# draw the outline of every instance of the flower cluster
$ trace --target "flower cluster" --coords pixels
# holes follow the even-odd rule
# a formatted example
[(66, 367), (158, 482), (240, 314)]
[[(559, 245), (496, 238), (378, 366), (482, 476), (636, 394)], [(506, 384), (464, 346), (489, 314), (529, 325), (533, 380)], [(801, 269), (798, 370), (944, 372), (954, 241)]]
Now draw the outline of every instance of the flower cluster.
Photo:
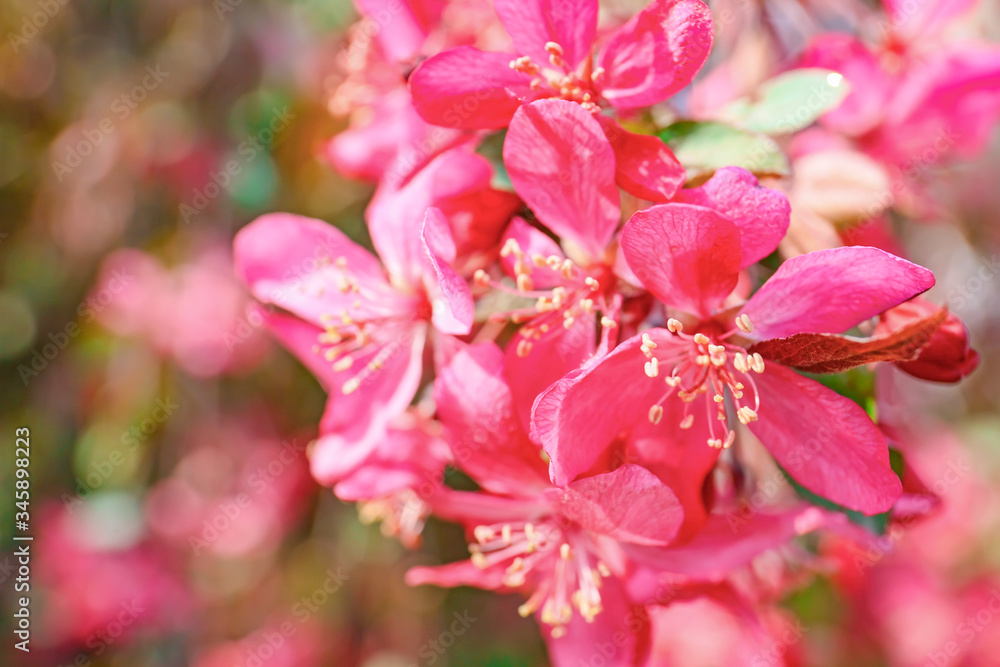
[[(343, 171), (378, 183), (365, 217), (374, 253), (326, 222), (290, 214), (267, 214), (240, 231), (235, 241), (236, 271), (260, 303), (258, 316), (318, 379), (330, 396), (309, 456), (313, 477), (413, 548), (431, 514), (465, 526), (471, 556), (467, 561), (410, 569), (410, 584), (465, 585), (523, 594), (520, 615), (538, 618), (554, 664), (640, 664), (669, 624), (668, 603), (706, 599), (755, 622), (765, 635), (773, 626), (767, 608), (816, 558), (794, 538), (818, 530), (849, 536), (866, 517), (891, 518), (894, 506), (921, 485), (891, 457), (889, 436), (871, 405), (836, 390), (835, 375), (881, 363), (930, 381), (955, 382), (974, 369), (977, 359), (960, 319), (919, 296), (935, 284), (932, 272), (901, 257), (867, 230), (846, 230), (822, 248), (803, 248), (794, 220), (802, 186), (772, 159), (752, 155), (783, 132), (797, 161), (824, 150), (868, 152), (868, 160), (899, 168), (935, 117), (975, 117), (955, 151), (979, 146), (1000, 109), (997, 95), (968, 95), (969, 80), (1000, 76), (995, 52), (959, 50), (939, 59), (917, 53), (918, 38), (948, 16), (926, 16), (893, 33), (880, 56), (860, 42), (822, 36), (760, 100), (695, 90), (700, 120), (684, 119), (677, 96), (704, 67), (714, 44), (713, 16), (702, 0), (656, 0), (626, 21), (599, 21), (597, 0), (494, 0), (493, 11), (476, 3), (365, 2), (358, 2), (367, 17), (353, 37), (332, 107), (353, 113), (351, 127), (328, 144), (326, 154)], [(767, 115), (802, 99), (806, 109), (792, 124), (768, 123)], [(778, 561), (767, 582), (748, 574), (761, 557)], [(814, 80), (823, 86), (819, 104), (808, 102)]]

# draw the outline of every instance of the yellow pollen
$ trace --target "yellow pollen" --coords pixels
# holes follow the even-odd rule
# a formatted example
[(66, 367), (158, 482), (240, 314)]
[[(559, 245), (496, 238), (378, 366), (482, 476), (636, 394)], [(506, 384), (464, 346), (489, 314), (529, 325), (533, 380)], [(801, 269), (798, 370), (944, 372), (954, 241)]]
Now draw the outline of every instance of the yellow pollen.
[(759, 374), (764, 372), (765, 368), (764, 361), (759, 353), (754, 353), (750, 359), (750, 366), (753, 370)]
[(665, 382), (668, 386), (673, 387), (679, 386), (681, 382), (681, 377), (673, 375), (665, 376)]
[(517, 286), (519, 290), (526, 292), (531, 291), (534, 287), (533, 282), (529, 275), (522, 273), (517, 276)]
[(606, 316), (602, 316), (601, 323), (602, 327), (609, 328), (614, 328), (617, 326), (616, 322), (612, 319)]
[(531, 257), (531, 261), (535, 266), (540, 268), (546, 266), (547, 261), (545, 257), (538, 253), (534, 253)]
[(595, 291), (600, 288), (600, 283), (594, 278), (589, 276), (585, 279), (585, 283), (591, 290)]
[(655, 349), (657, 346), (655, 342), (651, 338), (648, 333), (643, 333), (641, 338), (643, 346), (650, 349)]
[(678, 320), (674, 318), (669, 318), (667, 324), (668, 330), (675, 334), (683, 331), (683, 324)]
[(658, 377), (658, 371), (659, 367), (658, 360), (655, 356), (645, 363), (644, 367), (645, 373), (648, 377), (653, 378)]
[(696, 333), (693, 338), (695, 343), (701, 345), (706, 345), (710, 343), (710, 339), (705, 335), (701, 333)]
[(713, 400), (717, 403), (722, 403), (724, 400), (724, 396), (720, 394), (716, 394), (713, 398)]

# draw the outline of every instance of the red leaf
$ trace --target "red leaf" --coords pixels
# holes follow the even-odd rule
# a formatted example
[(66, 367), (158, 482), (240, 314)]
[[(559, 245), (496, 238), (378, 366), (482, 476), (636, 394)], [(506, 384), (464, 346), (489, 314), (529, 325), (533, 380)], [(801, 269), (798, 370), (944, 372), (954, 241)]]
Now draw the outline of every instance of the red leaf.
[(928, 317), (915, 321), (884, 336), (866, 339), (857, 339), (838, 335), (805, 333), (793, 335), (789, 337), (766, 340), (751, 347), (749, 353), (758, 352), (766, 359), (803, 371), (815, 373), (833, 373), (842, 372), (857, 366), (880, 361), (890, 362), (909, 361), (914, 360), (948, 316), (947, 309), (942, 309)]

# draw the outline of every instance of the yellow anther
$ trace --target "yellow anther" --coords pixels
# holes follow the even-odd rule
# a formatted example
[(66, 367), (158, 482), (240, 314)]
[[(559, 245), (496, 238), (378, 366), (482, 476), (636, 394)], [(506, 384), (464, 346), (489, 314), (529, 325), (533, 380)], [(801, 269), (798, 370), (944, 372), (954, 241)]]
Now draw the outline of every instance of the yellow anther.
[(764, 361), (759, 353), (754, 353), (750, 359), (750, 366), (755, 372), (759, 373), (763, 373), (765, 369)]
[(662, 418), (664, 411), (663, 407), (659, 405), (652, 405), (649, 410), (649, 420), (653, 425), (659, 424)]
[(473, 533), (476, 540), (481, 544), (493, 539), (496, 533), (491, 527), (483, 525), (475, 526)]
[(734, 355), (733, 362), (733, 366), (737, 371), (745, 373), (749, 370), (749, 366), (747, 360), (745, 356), (742, 352), (739, 352)]
[(649, 361), (645, 362), (644, 367), (645, 374), (650, 378), (654, 378), (658, 376), (659, 368), (659, 363), (657, 357), (652, 357)]
[(344, 269), (347, 267), (348, 263), (346, 258), (340, 255), (335, 261), (335, 265), (339, 268)]
[(713, 398), (713, 400), (717, 403), (722, 403), (724, 400), (724, 396), (720, 394), (716, 394)]
[(692, 424), (693, 426), (694, 416), (692, 415), (688, 415), (680, 422), (680, 428), (685, 430), (691, 428)]
[(754, 327), (747, 314), (745, 313), (738, 316), (735, 321), (736, 325), (739, 329), (745, 333), (750, 333), (753, 331)]
[(551, 55), (560, 56), (564, 55), (563, 48), (559, 44), (555, 42), (550, 41), (545, 44), (545, 49), (547, 53)]
[(351, 355), (347, 355), (337, 360), (333, 365), (333, 370), (336, 372), (341, 372), (346, 370), (350, 368), (353, 364), (354, 359)]
[(597, 291), (600, 287), (600, 283), (594, 278), (588, 276), (585, 280), (585, 284), (593, 291)]
[(602, 316), (600, 322), (602, 327), (609, 328), (614, 328), (618, 325), (613, 319), (606, 316)]
[(642, 345), (646, 348), (650, 349), (654, 349), (658, 346), (656, 344), (649, 335), (649, 334), (644, 332), (641, 337)]
[(710, 340), (707, 336), (701, 333), (696, 333), (693, 338), (695, 343), (699, 345), (705, 345), (709, 344)]
[(560, 547), (560, 555), (562, 559), (567, 560), (572, 559), (572, 553), (570, 545), (567, 543), (563, 543)]
[(506, 524), (502, 527), (501, 532), (502, 538), (505, 544), (508, 545), (512, 542), (511, 533), (511, 526), (508, 524)]
[(361, 383), (359, 379), (355, 377), (350, 379), (342, 385), (342, 394), (347, 395), (351, 394), (359, 388)]
[(488, 274), (485, 270), (481, 269), (477, 269), (474, 274), (473, 278), (474, 284), (480, 287), (484, 287), (488, 286), (490, 282), (490, 278)]
[(501, 249), (500, 255), (505, 258), (513, 254), (516, 257), (522, 257), (522, 251), (516, 239), (508, 238), (507, 240)]
[(747, 406), (743, 406), (737, 410), (737, 416), (742, 424), (746, 425), (751, 422), (758, 420), (758, 416), (755, 410)]
[(517, 277), (516, 283), (519, 290), (525, 292), (531, 291), (534, 287), (533, 282), (529, 275), (525, 273), (520, 273)]
[(668, 386), (673, 387), (677, 387), (681, 382), (681, 378), (677, 376), (673, 375), (665, 376), (665, 382)]

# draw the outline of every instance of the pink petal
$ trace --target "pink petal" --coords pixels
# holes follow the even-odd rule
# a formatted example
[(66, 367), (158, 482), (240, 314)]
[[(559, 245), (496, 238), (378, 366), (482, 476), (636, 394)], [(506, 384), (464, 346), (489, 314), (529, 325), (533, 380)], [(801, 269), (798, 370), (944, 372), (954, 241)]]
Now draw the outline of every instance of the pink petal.
[(429, 16), (420, 14), (418, 10), (422, 8), (420, 2), (404, 2), (400, 0), (355, 0), (359, 10), (371, 23), (376, 28), (375, 35), (381, 48), (389, 59), (398, 62), (406, 62), (418, 55), (427, 37), (428, 29), (432, 27), (432, 20), (440, 19), (439, 12)]
[(759, 420), (751, 423), (750, 428), (781, 465), (798, 483), (813, 492), (842, 506), (870, 515), (889, 510), (903, 492), (900, 480), (891, 469), (886, 439), (861, 407), (852, 401), (817, 383), (773, 362), (755, 380), (760, 400)]
[[(642, 343), (638, 335), (624, 342), (594, 365), (559, 381), (538, 397), (532, 416), (532, 439), (539, 442), (550, 458), (550, 477), (557, 486), (566, 486), (581, 474), (591, 469), (623, 431), (627, 433), (635, 424), (648, 419), (648, 410), (664, 393), (663, 382), (647, 377), (642, 370), (645, 358), (639, 348)], [(650, 330), (650, 334), (656, 340), (657, 330)]]
[(606, 69), (605, 80), (602, 84), (602, 95), (616, 107), (626, 109), (650, 105), (664, 100), (689, 84), (707, 60), (714, 38), (711, 12), (701, 0), (655, 0), (651, 4), (612, 34), (599, 56), (597, 65)]
[(788, 337), (796, 333), (841, 333), (860, 323), (929, 289), (934, 283), (934, 276), (929, 270), (875, 248), (856, 246), (811, 252), (785, 261), (778, 270), (749, 300), (742, 309), (755, 326), (751, 337), (757, 340)]
[(542, 100), (523, 106), (514, 116), (504, 144), (503, 154), (510, 178), (516, 191), (546, 226), (558, 235), (575, 243), (593, 258), (600, 258), (616, 228), (620, 217), (619, 193), (615, 183), (615, 160), (613, 151), (598, 121), (578, 104), (563, 100)]
[(474, 316), (474, 306), (470, 288), (465, 280), (454, 271), (450, 264), (456, 257), (456, 248), (448, 223), (440, 209), (431, 207), (427, 209), (422, 230), (424, 257), (426, 268), (424, 276), (425, 287), (432, 306), (432, 320), (436, 329), (444, 333), (459, 335), (469, 334)]
[(675, 197), (676, 202), (693, 204), (718, 211), (734, 222), (740, 231), (742, 254), (741, 268), (745, 268), (770, 255), (777, 247), (789, 227), (791, 211), (787, 197), (781, 192), (760, 186), (756, 177), (746, 170), (736, 167), (725, 167), (718, 170), (708, 181), (698, 188), (680, 190)]
[(735, 570), (748, 564), (759, 555), (787, 544), (794, 538), (817, 527), (822, 521), (822, 511), (815, 507), (805, 506), (779, 514), (767, 514), (758, 512), (746, 517), (739, 514), (713, 515), (700, 533), (687, 543), (667, 548), (627, 547), (628, 555), (638, 563), (666, 572), (684, 575), (696, 580), (716, 580), (726, 577)]
[[(349, 239), (343, 232), (322, 221), (290, 214), (279, 213), (262, 216), (241, 230), (234, 239), (234, 259), (236, 272), (260, 301), (277, 305), (298, 315), (317, 325), (322, 325), (322, 315), (338, 315), (346, 310), (362, 316), (376, 311), (384, 315), (387, 309), (403, 314), (413, 307), (411, 300), (401, 296), (389, 286), (379, 261), (369, 252)], [(365, 290), (360, 310), (352, 308), (358, 297), (353, 291), (341, 291), (338, 287), (346, 274)], [(344, 268), (336, 265), (343, 258)]]
[(296, 356), (317, 379), (325, 391), (329, 392), (343, 381), (338, 381), (331, 362), (327, 361), (315, 348), (324, 329), (299, 318), (280, 312), (270, 312), (263, 308), (257, 307), (256, 314), (262, 318), (265, 325), (281, 344)]
[(896, 162), (907, 173), (915, 165), (927, 166), (950, 154), (973, 156), (981, 152), (989, 142), (1000, 114), (1000, 51), (993, 47), (963, 46), (940, 53), (933, 59), (911, 68), (897, 89), (882, 130), (882, 135), (875, 138), (872, 147), (883, 159)]
[(646, 545), (667, 545), (674, 539), (683, 520), (684, 512), (673, 491), (649, 471), (638, 465), (626, 464), (611, 472), (577, 480), (562, 490), (553, 490), (551, 495), (558, 500), (560, 510), (564, 516), (591, 532), (611, 537), (621, 542)]
[[(522, 217), (514, 217), (505, 232), (501, 240), (501, 247), (505, 246), (509, 240), (515, 241), (523, 254), (525, 263), (531, 263), (533, 256), (539, 255), (545, 258), (553, 256), (565, 259), (564, 253), (557, 243), (547, 235), (529, 224)], [(553, 270), (546, 265), (540, 267), (532, 263), (530, 276), (535, 289), (548, 289), (565, 283), (566, 279), (559, 271)], [(516, 273), (515, 268), (519, 259), (513, 252), (500, 257), (501, 264), (508, 276), (514, 277)]]
[(658, 299), (668, 306), (709, 319), (716, 307), (736, 288), (741, 264), (740, 234), (734, 222), (712, 210), (689, 204), (663, 204), (635, 213), (623, 229), (621, 243), (629, 268)]
[[(494, 247), (503, 227), (520, 202), (514, 194), (497, 192), (489, 186), (494, 171), (485, 158), (472, 152), (468, 146), (460, 146), (445, 151), (433, 159), (402, 187), (396, 188), (386, 182), (380, 187), (365, 214), (373, 244), (392, 277), (400, 284), (417, 283), (422, 275), (424, 249), (420, 234), (427, 208), (432, 206), (440, 209), (447, 219), (459, 255)], [(457, 258), (453, 256), (447, 261), (452, 262)]]
[(524, 99), (531, 99), (536, 95), (530, 88), (531, 77), (513, 70), (508, 66), (514, 57), (510, 54), (481, 51), (472, 47), (462, 46), (433, 56), (419, 65), (410, 76), (409, 83), (417, 112), (429, 123), (451, 128), (466, 129), (499, 129), (506, 126)]
[[(649, 423), (648, 415), (639, 415), (629, 437), (624, 459), (645, 467), (671, 488), (683, 508), (683, 522), (675, 541), (683, 541), (700, 532), (709, 516), (704, 495), (705, 482), (717, 463), (721, 450), (706, 445), (710, 436), (707, 420), (699, 417), (705, 414), (704, 402), (710, 400), (707, 396), (700, 396), (691, 406), (674, 397), (663, 402), (664, 411), (658, 424)], [(689, 428), (682, 430), (679, 426), (686, 415), (685, 406), (696, 418)], [(634, 381), (648, 383), (657, 389), (662, 385), (661, 381), (643, 376)], [(661, 338), (663, 330), (653, 329), (647, 332), (654, 341)], [(648, 409), (660, 396), (656, 396), (644, 407)]]
[(514, 412), (510, 390), (503, 378), (504, 365), (503, 354), (494, 343), (484, 343), (465, 348), (454, 356), (449, 365), (440, 370), (434, 386), (435, 402), (457, 465), (484, 488), (497, 493), (524, 493), (526, 489), (548, 487), (545, 468), (538, 448), (529, 441)]
[(518, 56), (529, 55), (539, 66), (549, 66), (549, 59), (544, 47), (547, 42), (555, 42), (562, 47), (564, 60), (570, 69), (575, 69), (576, 65), (589, 55), (596, 34), (598, 13), (598, 0), (495, 0), (494, 5), (499, 18), (513, 39), (514, 49)]
[(324, 433), (348, 432), (359, 426), (366, 430), (368, 420), (384, 424), (390, 419), (402, 413), (409, 405), (417, 391), (423, 371), (424, 344), (427, 337), (427, 326), (420, 322), (410, 327), (376, 331), (375, 337), (362, 348), (351, 354), (354, 362), (350, 367), (333, 373), (330, 394), (319, 430)]
[(686, 179), (685, 170), (668, 146), (656, 136), (634, 134), (625, 130), (612, 119), (600, 114), (599, 119), (615, 153), (616, 173), (616, 183), (623, 189), (639, 198), (650, 201), (664, 203), (670, 200), (683, 185)]
[(569, 373), (577, 369), (594, 356), (596, 349), (595, 329), (596, 325), (596, 315), (582, 313), (568, 330), (564, 329), (561, 317), (557, 320), (553, 318), (550, 323), (552, 329), (539, 340), (531, 340), (531, 352), (521, 357), (517, 349), (524, 338), (519, 331), (507, 345), (506, 354), (506, 375), (512, 391), (515, 409), (523, 427), (528, 430), (533, 406), (538, 395)]

